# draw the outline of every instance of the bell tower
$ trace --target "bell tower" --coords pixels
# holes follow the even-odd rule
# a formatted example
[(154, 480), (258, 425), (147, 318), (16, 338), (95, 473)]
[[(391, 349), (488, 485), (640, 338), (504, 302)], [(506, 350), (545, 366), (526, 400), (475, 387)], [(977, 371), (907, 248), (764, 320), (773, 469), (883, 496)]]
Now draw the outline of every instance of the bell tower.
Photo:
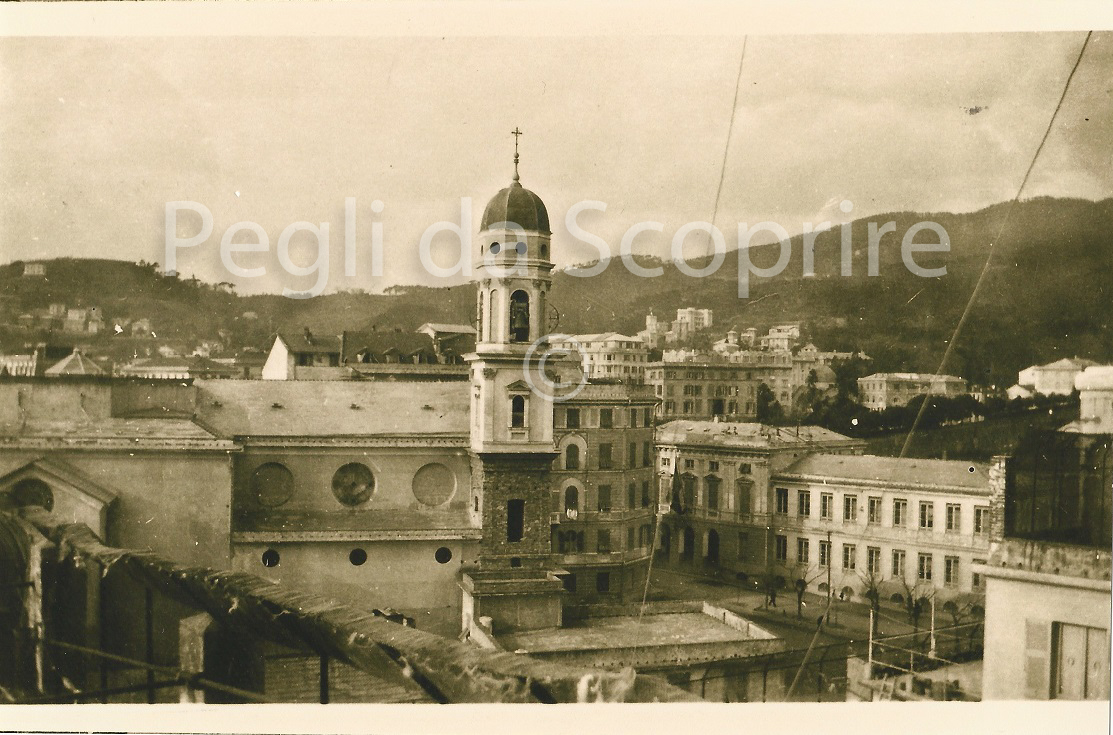
[(469, 357), (472, 396), (470, 437), (473, 509), (484, 530), (477, 567), (465, 571), (460, 584), (464, 590), (463, 625), (467, 631), (481, 619), (490, 619), (494, 632), (560, 626), (562, 584), (549, 566), (551, 543), (549, 470), (557, 454), (553, 439), (553, 402), (545, 387), (555, 361), (543, 362), (547, 301), (552, 279), (550, 253), (551, 233), (546, 207), (538, 196), (521, 185), (518, 170), (517, 136), (521, 133), (515, 128), (514, 180), (490, 200), (481, 219), (478, 236), (477, 293), (477, 346)]

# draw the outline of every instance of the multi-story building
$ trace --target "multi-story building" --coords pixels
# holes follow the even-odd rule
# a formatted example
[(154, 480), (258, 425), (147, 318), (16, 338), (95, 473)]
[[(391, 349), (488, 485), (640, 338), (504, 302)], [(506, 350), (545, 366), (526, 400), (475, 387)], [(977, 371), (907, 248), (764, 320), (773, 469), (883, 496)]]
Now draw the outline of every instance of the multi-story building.
[(661, 562), (701, 571), (728, 570), (746, 575), (767, 573), (772, 563), (774, 499), (770, 478), (810, 452), (861, 454), (866, 444), (817, 426), (775, 427), (758, 424), (676, 420), (660, 426), (657, 435), (661, 516), (657, 547)]
[(645, 316), (645, 329), (638, 332), (636, 336), (642, 339), (647, 348), (657, 348), (665, 338), (669, 330), (668, 325), (661, 323), (659, 319), (652, 311)]
[(677, 315), (674, 324), (674, 329), (679, 325), (689, 332), (710, 328), (713, 323), (713, 310), (709, 309), (701, 309), (693, 307), (677, 309)]
[(627, 336), (612, 332), (607, 333), (576, 335), (552, 335), (549, 340), (552, 347), (574, 350), (582, 361), (581, 371), (590, 379), (603, 379), (642, 382), (644, 378), (646, 365), (648, 361), (648, 348), (639, 336)]
[(644, 585), (653, 538), (657, 496), (654, 426), (655, 395), (649, 386), (617, 382), (610, 383), (595, 382), (587, 384), (574, 398), (555, 405), (554, 436), (559, 454), (551, 472), (553, 501), (552, 546), (555, 564), (568, 572), (563, 578), (566, 590), (576, 599), (598, 598), (624, 600), (640, 597)]
[(1017, 384), (1007, 390), (1011, 398), (1034, 395), (1070, 395), (1074, 390), (1076, 377), (1087, 368), (1098, 364), (1091, 360), (1076, 357), (1063, 359), (1043, 365), (1034, 365), (1019, 371)]
[(770, 328), (767, 334), (760, 339), (760, 347), (765, 350), (782, 351), (791, 350), (800, 338), (800, 330), (799, 325), (791, 324), (793, 325), (779, 325)]
[(775, 573), (792, 582), (800, 579), (821, 592), (831, 591), (846, 599), (876, 593), (883, 599), (898, 602), (925, 597), (967, 605), (981, 604), (982, 582), (972, 565), (984, 563), (989, 551), (989, 466), (978, 463), (927, 459), (809, 454), (773, 477), (773, 552)]
[(1110, 699), (1111, 548), (1113, 537), (1113, 367), (1089, 367), (1075, 380), (1082, 397), (1081, 419), (1054, 432), (1037, 432), (1027, 437), (995, 473), (992, 487), (991, 552), (986, 563), (975, 570), (986, 579), (986, 619), (983, 674), (983, 700), (1043, 699)]
[(910, 373), (877, 373), (858, 379), (860, 399), (863, 405), (872, 410), (880, 411), (891, 406), (905, 406), (917, 395), (936, 395), (951, 398), (967, 394), (967, 382), (961, 378), (947, 375)]
[(792, 382), (793, 364), (791, 354), (750, 351), (735, 353), (730, 362), (665, 362), (648, 364), (646, 372), (646, 382), (652, 385), (661, 402), (657, 412), (664, 422), (678, 419), (707, 420), (717, 418), (733, 421), (752, 419), (756, 416), (756, 397), (758, 387), (765, 382), (779, 402), (788, 406), (794, 389)]

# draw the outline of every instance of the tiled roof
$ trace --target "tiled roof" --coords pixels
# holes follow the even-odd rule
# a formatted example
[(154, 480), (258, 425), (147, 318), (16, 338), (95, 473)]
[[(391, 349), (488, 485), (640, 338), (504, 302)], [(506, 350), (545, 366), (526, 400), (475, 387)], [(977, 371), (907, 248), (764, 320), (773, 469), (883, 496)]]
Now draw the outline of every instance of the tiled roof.
[(248, 380), (201, 380), (196, 383), (199, 387), (197, 419), (223, 436), (320, 437), (398, 435), (455, 436), (468, 434), (470, 385), (464, 382), (274, 381)]
[(989, 492), (989, 466), (983, 463), (948, 460), (886, 457), (867, 455), (847, 455), (811, 454), (802, 458), (780, 473), (779, 477), (818, 477), (852, 481), (884, 482), (902, 486), (961, 488), (966, 491)]
[(657, 435), (659, 444), (701, 444), (721, 446), (753, 447), (757, 448), (790, 445), (806, 445), (816, 443), (854, 443), (858, 441), (820, 426), (778, 427), (752, 423), (676, 420), (660, 426)]
[(338, 354), (341, 350), (341, 337), (332, 335), (316, 335), (312, 334), (283, 332), (278, 335), (290, 351), (295, 353), (330, 354)]

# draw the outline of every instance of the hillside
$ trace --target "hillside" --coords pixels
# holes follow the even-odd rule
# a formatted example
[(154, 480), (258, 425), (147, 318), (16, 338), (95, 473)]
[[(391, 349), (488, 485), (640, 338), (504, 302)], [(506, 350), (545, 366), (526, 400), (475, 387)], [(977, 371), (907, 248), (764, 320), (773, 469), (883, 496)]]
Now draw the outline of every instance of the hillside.
[[(874, 357), (876, 370), (935, 370), (990, 250), (990, 243), (1005, 216), (1005, 204), (966, 214), (892, 213), (852, 223), (852, 275), (840, 276), (840, 231), (823, 232), (815, 241), (815, 277), (802, 276), (802, 237), (792, 238), (790, 261), (781, 276), (752, 280), (749, 299), (737, 298), (738, 252), (730, 252), (716, 275), (696, 281), (667, 263), (661, 277), (646, 279), (634, 276), (617, 260), (598, 276), (583, 278), (555, 273), (552, 302), (559, 316), (551, 328), (564, 332), (639, 331), (650, 309), (666, 320), (681, 306), (714, 308), (717, 335), (734, 326), (766, 327), (782, 321), (801, 321), (806, 337), (826, 349), (862, 350)], [(1113, 198), (1099, 202), (1042, 198), (1019, 203), (993, 253), (993, 260), (947, 370), (977, 382), (1008, 386), (1023, 366), (1078, 354), (1113, 361), (1113, 333), (1110, 328), (1113, 297), (1107, 280), (1113, 261), (1108, 232), (1113, 222)], [(403, 287), (384, 295), (345, 292), (297, 301), (276, 295), (240, 297), (205, 283), (162, 276), (153, 265), (104, 260), (59, 259), (47, 262), (47, 279), (22, 278), (22, 263), (0, 266), (0, 305), (9, 324), (21, 313), (59, 300), (70, 306), (99, 306), (109, 319), (149, 317), (163, 337), (188, 341), (214, 337), (223, 329), (232, 346), (265, 346), (274, 331), (309, 329), (330, 333), (379, 325), (413, 329), (426, 321), (473, 322), (474, 287)], [(951, 252), (915, 256), (921, 267), (947, 266), (946, 276), (928, 279), (911, 274), (901, 261), (900, 240), (910, 226), (925, 219), (941, 224), (951, 236)], [(867, 276), (867, 222), (891, 222), (897, 227), (881, 241), (878, 276)], [(751, 259), (761, 267), (776, 262), (779, 245), (751, 248)], [(921, 233), (917, 242), (932, 241), (932, 233)], [(243, 319), (244, 312), (254, 312), (258, 319)], [(19, 337), (9, 329), (6, 342)]]

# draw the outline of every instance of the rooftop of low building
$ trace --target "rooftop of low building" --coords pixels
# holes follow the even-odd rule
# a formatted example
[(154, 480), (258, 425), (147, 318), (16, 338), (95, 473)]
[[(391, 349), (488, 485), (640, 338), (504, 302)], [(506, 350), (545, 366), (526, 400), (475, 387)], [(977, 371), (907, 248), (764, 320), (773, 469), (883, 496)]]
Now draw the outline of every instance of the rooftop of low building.
[(658, 430), (658, 444), (701, 444), (708, 445), (765, 448), (780, 446), (807, 445), (820, 443), (854, 445), (864, 443), (820, 426), (773, 426), (755, 423), (683, 420), (675, 420), (660, 426)]
[(729, 611), (704, 603), (703, 609), (686, 612), (648, 613), (640, 617), (632, 615), (587, 617), (567, 627), (516, 632), (497, 636), (499, 643), (508, 650), (533, 654), (601, 651), (630, 648), (645, 649), (705, 644), (724, 644), (778, 640), (776, 636)]

